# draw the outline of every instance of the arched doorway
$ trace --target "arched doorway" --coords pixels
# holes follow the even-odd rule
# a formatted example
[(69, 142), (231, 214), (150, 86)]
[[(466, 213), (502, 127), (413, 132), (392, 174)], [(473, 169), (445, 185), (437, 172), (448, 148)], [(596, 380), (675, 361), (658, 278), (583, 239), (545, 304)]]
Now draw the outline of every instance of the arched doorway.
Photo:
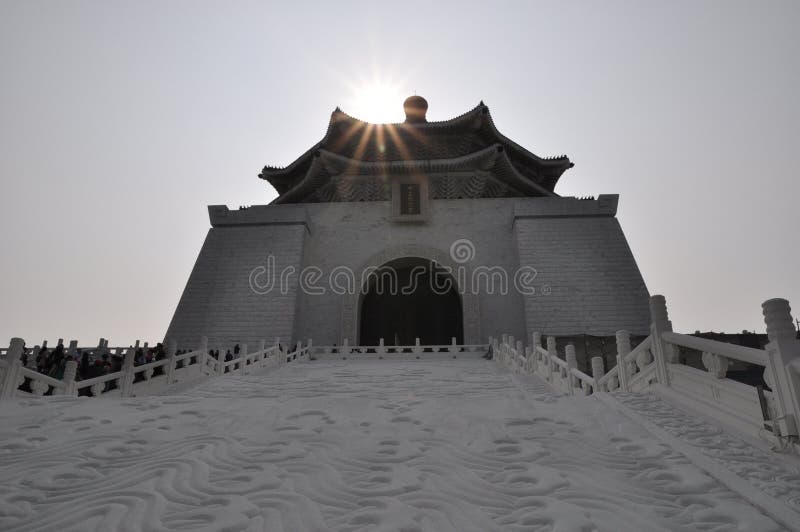
[(417, 337), (423, 345), (439, 345), (450, 344), (453, 336), (459, 344), (463, 344), (463, 317), (462, 304), (455, 279), (430, 260), (414, 257), (407, 257), (389, 262), (380, 267), (369, 279), (365, 291), (362, 295), (359, 314), (360, 345), (378, 345), (380, 338), (384, 339), (385, 345), (413, 345)]

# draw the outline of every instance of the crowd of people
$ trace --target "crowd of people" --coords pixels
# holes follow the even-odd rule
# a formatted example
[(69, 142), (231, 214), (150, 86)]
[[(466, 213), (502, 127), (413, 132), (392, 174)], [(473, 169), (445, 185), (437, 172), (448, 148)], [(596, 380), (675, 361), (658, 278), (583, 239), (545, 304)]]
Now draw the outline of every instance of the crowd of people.
[[(238, 343), (231, 349), (227, 349), (222, 359), (224, 362), (228, 362), (232, 360), (237, 359), (241, 356), (241, 349)], [(215, 350), (211, 349), (208, 351), (208, 355), (217, 360), (220, 360), (220, 349)], [(224, 369), (226, 373), (230, 371), (229, 367)]]
[[(29, 348), (24, 348), (21, 360), (22, 364), (26, 367), (58, 380), (63, 380), (67, 364), (70, 360), (74, 360), (77, 364), (75, 379), (81, 381), (121, 371), (124, 363), (124, 355), (119, 352), (113, 353), (106, 349), (93, 348), (89, 349), (77, 349), (71, 353), (61, 342), (54, 348), (43, 347)], [(163, 344), (159, 343), (153, 348), (140, 347), (135, 350), (133, 362), (135, 366), (140, 366), (163, 359), (167, 356)], [(241, 347), (237, 344), (231, 349), (227, 349), (222, 356), (219, 349), (208, 351), (208, 355), (217, 360), (230, 361), (241, 357)], [(164, 369), (158, 366), (154, 371), (153, 376), (162, 374)], [(190, 350), (178, 350), (175, 355), (187, 354)], [(113, 382), (108, 382), (106, 388), (111, 389), (117, 385)], [(183, 361), (178, 361), (177, 368), (184, 367), (187, 363)], [(140, 380), (144, 377), (138, 374), (135, 380)], [(134, 349), (132, 345), (128, 349)], [(23, 388), (28, 385), (27, 381)]]
[[(106, 351), (95, 354), (96, 349), (77, 349), (73, 354), (68, 351), (61, 342), (54, 348), (26, 349), (22, 354), (22, 364), (27, 367), (35, 367), (36, 371), (59, 380), (63, 379), (67, 362), (74, 359), (77, 363), (76, 380), (85, 380), (120, 371), (123, 364), (124, 356)], [(163, 345), (159, 343), (155, 348), (137, 348), (134, 355), (134, 365), (138, 366), (163, 359), (166, 355)], [(133, 350), (133, 345), (128, 348)]]

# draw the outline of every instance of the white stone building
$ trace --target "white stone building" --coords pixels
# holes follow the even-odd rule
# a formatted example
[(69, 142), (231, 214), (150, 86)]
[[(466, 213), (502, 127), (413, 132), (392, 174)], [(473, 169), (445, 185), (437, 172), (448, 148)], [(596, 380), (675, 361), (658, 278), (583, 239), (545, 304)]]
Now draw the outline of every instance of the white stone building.
[[(280, 194), (271, 204), (235, 210), (222, 206), (209, 206), (211, 227), (166, 335), (183, 347), (196, 346), (200, 335), (208, 336), (213, 347), (281, 338), (284, 344), (310, 338), (317, 344), (375, 345), (383, 337), (386, 345), (422, 343), (484, 343), (488, 336), (505, 332), (521, 337), (535, 331), (555, 336), (612, 335), (619, 329), (646, 335), (649, 327), (648, 292), (616, 217), (618, 195), (603, 195), (590, 200), (559, 196), (553, 191), (562, 173), (574, 165), (565, 156), (543, 160), (499, 133), (484, 103), (460, 116), (443, 122), (426, 122), (427, 102), (418, 96), (405, 100), (406, 122), (399, 124), (369, 124), (335, 109), (324, 138), (286, 168), (265, 167), (261, 174)], [(387, 264), (394, 270), (398, 291), (389, 290), (379, 275), (367, 274)]]

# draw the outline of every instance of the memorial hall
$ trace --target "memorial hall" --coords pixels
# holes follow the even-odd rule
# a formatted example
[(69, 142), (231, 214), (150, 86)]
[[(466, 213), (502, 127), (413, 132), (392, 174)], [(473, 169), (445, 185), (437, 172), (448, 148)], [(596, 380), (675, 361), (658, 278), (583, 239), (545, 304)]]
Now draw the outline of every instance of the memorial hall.
[(462, 115), (443, 121), (427, 121), (428, 101), (417, 95), (404, 101), (405, 122), (392, 124), (370, 124), (335, 108), (322, 138), (286, 168), (265, 166), (258, 177), (279, 194), (271, 203), (233, 210), (221, 205), (209, 205), (210, 228), (165, 337), (183, 347), (195, 346), (203, 334), (213, 346), (280, 340), (286, 344), (308, 339), (319, 345), (402, 345), (477, 344), (504, 332), (526, 339), (533, 330), (556, 337), (582, 335), (613, 336), (620, 329), (646, 336), (649, 326), (648, 291), (616, 216), (619, 195), (603, 193), (596, 198), (561, 197), (557, 192), (558, 181), (574, 165), (567, 156), (541, 157), (500, 133), (483, 101)]

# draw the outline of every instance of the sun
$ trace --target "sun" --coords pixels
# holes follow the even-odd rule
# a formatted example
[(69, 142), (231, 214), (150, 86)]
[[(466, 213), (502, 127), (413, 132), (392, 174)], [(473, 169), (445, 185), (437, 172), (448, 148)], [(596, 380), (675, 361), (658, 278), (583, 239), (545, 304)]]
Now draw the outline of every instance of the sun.
[(403, 102), (406, 96), (398, 85), (390, 81), (380, 80), (374, 80), (353, 86), (353, 93), (351, 105), (345, 111), (360, 119), (373, 123), (384, 123), (401, 122), (403, 118)]

